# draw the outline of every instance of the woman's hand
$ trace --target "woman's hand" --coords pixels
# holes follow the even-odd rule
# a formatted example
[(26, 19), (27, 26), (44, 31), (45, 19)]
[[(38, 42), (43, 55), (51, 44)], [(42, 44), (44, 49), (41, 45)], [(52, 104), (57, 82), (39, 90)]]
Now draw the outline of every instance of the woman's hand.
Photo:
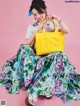
[(47, 21), (48, 20), (45, 20), (41, 22), (39, 27), (38, 28), (35, 32), (36, 33), (40, 31), (45, 25)]
[(55, 19), (59, 22), (61, 21), (61, 18), (59, 16), (55, 15), (48, 15), (47, 18), (48, 19), (50, 20)]
[(65, 23), (63, 22), (61, 18), (55, 15), (48, 15), (48, 19), (50, 20), (55, 19), (57, 20), (61, 27), (61, 31), (65, 33), (65, 34), (69, 33), (69, 30)]

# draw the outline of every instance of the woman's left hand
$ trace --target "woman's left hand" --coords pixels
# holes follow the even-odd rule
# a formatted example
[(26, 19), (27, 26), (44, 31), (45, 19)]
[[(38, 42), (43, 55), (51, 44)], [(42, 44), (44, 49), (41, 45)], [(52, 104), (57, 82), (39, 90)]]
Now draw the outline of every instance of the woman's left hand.
[(48, 17), (47, 17), (49, 20), (53, 19), (57, 19), (55, 20), (60, 21), (62, 19), (56, 15), (48, 15)]

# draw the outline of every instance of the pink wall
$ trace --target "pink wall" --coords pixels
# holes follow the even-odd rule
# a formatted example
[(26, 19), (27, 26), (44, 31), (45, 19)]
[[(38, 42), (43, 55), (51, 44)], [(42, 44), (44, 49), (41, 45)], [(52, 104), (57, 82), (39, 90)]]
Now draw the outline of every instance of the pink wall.
[[(28, 12), (31, 0), (9, 0), (3, 1), (5, 0), (0, 0), (0, 70), (5, 61), (15, 55), (20, 45), (20, 44), (25, 43), (25, 39), (27, 28), (28, 25), (34, 21), (33, 17), (28, 17)], [(80, 37), (80, 13), (80, 3), (65, 3), (65, 0), (45, 0), (48, 7), (48, 12), (51, 14), (55, 14), (62, 18), (62, 19), (67, 25), (68, 26), (70, 31), (69, 34), (65, 35), (65, 52), (71, 62), (76, 68), (79, 74), (80, 72)], [(26, 96), (26, 91), (25, 93), (21, 91), (22, 92), (18, 95), (17, 96), (8, 94), (6, 90), (2, 89), (1, 91), (0, 89), (0, 93), (5, 94), (2, 96), (0, 96), (0, 99), (6, 99), (8, 102), (7, 106), (11, 106), (12, 104), (16, 106), (22, 106), (22, 103), (24, 106), (24, 99)], [(54, 97), (49, 101), (45, 100), (44, 103), (43, 103), (39, 100), (40, 103), (45, 105), (45, 106), (49, 106), (50, 103), (52, 104), (50, 106), (54, 106), (52, 102), (56, 103), (56, 106), (65, 106), (58, 98)], [(69, 105), (71, 106), (75, 106), (75, 104), (77, 104), (76, 106), (80, 106), (78, 105), (80, 102), (75, 102)], [(15, 101), (14, 99), (13, 101), (13, 97), (17, 100)], [(54, 98), (55, 100), (56, 102), (54, 102)], [(39, 103), (38, 106), (40, 106)]]

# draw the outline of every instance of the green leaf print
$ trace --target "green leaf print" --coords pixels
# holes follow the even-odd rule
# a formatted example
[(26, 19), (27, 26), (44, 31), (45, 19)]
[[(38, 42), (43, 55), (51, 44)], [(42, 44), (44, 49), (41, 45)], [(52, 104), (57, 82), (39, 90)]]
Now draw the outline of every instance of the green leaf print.
[(32, 88), (30, 92), (32, 94), (34, 91)]
[(26, 77), (28, 76), (28, 71), (26, 70), (24, 70)]
[(67, 66), (67, 61), (64, 61), (64, 65)]
[(45, 75), (42, 79), (43, 83), (44, 81), (45, 83), (46, 77)]
[(64, 74), (60, 74), (62, 75), (59, 77), (64, 78)]
[(68, 95), (66, 96), (67, 100), (72, 100), (74, 98)]
[(41, 89), (41, 84), (39, 82), (36, 87), (39, 88), (40, 87)]
[(34, 67), (31, 65), (28, 66), (30, 70), (31, 69)]
[(41, 91), (39, 89), (37, 92), (37, 95), (39, 95)]

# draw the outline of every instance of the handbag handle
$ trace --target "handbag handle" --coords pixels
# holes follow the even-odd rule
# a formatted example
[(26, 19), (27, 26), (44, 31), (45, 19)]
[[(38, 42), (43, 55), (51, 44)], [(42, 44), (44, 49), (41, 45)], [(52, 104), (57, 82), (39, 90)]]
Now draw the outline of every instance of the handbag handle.
[[(54, 31), (58, 31), (55, 22), (52, 19), (49, 20), (52, 21), (53, 24), (54, 24), (54, 28), (55, 30)], [(44, 28), (42, 28), (42, 32), (46, 32)], [(53, 31), (52, 32), (53, 32)]]

